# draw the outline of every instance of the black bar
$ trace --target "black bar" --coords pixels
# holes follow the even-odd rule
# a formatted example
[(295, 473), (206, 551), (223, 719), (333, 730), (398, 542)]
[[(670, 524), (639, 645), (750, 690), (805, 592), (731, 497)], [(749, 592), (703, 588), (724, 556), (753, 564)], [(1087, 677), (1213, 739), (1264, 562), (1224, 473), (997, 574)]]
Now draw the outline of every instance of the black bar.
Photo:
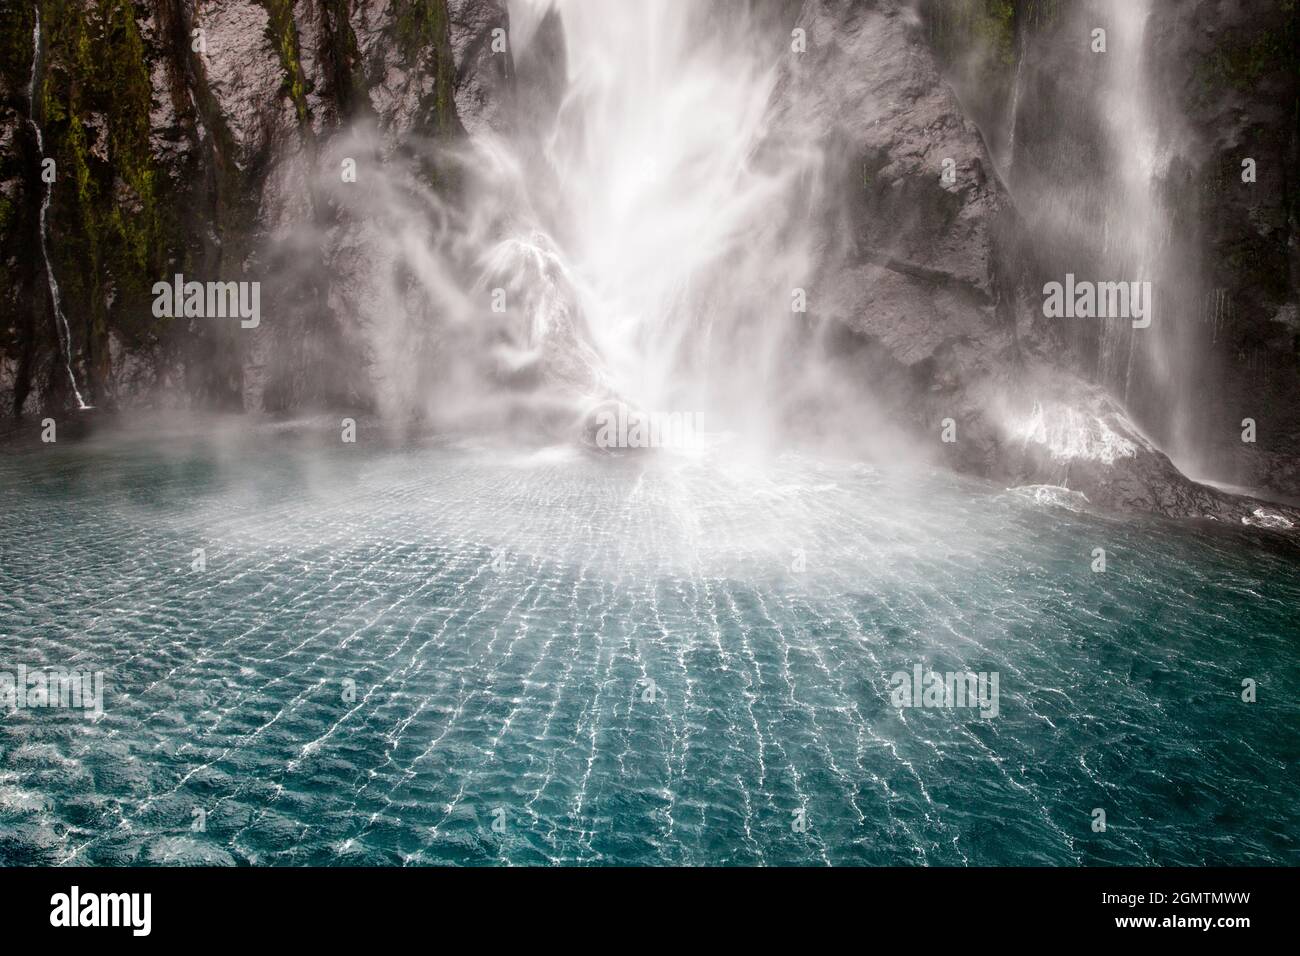
[[(669, 948), (706, 938), (770, 941), (774, 932), (806, 933), (808, 939), (843, 935), (857, 945), (897, 938), (974, 948), (1020, 942), (1049, 945), (1098, 938), (1185, 943), (1194, 939), (1230, 946), (1257, 929), (1280, 936), (1295, 920), (1295, 871), (1286, 868), (914, 869), (445, 869), (136, 869), (56, 868), (0, 870), (4, 924), (12, 942), (30, 935), (106, 939), (211, 945), (275, 942), (365, 945), (405, 939), (441, 948), (464, 936), (458, 947), (499, 946), (505, 938), (533, 946), (620, 947), (636, 943)], [(92, 894), (149, 893), (149, 936), (136, 937), (126, 909), (118, 927), (51, 926), (60, 893), (70, 900), (73, 885), (83, 908)], [(1121, 920), (1149, 920), (1151, 925), (1119, 925)], [(143, 924), (143, 896), (135, 924)]]

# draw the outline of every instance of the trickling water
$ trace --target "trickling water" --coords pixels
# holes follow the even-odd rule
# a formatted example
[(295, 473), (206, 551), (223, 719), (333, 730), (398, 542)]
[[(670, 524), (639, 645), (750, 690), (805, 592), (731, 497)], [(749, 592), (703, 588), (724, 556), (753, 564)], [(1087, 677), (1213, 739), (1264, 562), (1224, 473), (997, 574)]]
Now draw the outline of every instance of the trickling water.
[[(92, 407), (86, 404), (79, 389), (72, 366), (72, 353), (70, 328), (63, 311), (60, 291), (48, 247), (48, 210), (52, 199), (53, 181), (44, 181), (44, 168), (41, 172), (44, 188), (39, 214), (39, 243), (56, 322), (56, 328), (66, 372), (79, 409), (88, 410)], [(28, 89), (29, 97), (28, 121), (35, 136), (38, 148), (39, 160), (42, 165), (45, 157), (43, 134), (37, 119), (37, 87), (42, 37), (40, 11), (39, 6), (34, 8), (35, 20), (33, 35), (33, 56), (31, 76)]]
[(1025, 42), (1023, 38), (1019, 41), (1021, 49), (1016, 58), (1017, 62), (1012, 88), (1012, 97), (1009, 116), (1004, 168), (1004, 180), (1010, 183), (1010, 172), (1014, 169), (1015, 161), (1016, 134), (1025, 56), (1023, 48)]

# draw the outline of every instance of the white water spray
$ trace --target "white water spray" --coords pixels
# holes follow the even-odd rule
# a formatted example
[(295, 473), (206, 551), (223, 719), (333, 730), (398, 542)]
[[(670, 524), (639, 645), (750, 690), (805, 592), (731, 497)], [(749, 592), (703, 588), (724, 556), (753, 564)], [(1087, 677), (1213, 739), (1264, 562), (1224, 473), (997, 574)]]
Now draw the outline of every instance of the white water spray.
[[(697, 413), (709, 429), (764, 433), (789, 395), (790, 343), (804, 331), (792, 307), (792, 290), (810, 284), (814, 254), (808, 195), (820, 170), (817, 150), (774, 140), (767, 122), (779, 71), (788, 53), (782, 35), (762, 30), (745, 4), (689, 5), (657, 0), (615, 6), (595, 0), (512, 0), (514, 56), (541, 34), (538, 24), (554, 5), (563, 35), (566, 81), (553, 110), (505, 132), (479, 131), (468, 146), (431, 145), (428, 159), (458, 183), (454, 191), (439, 191), (397, 162), (375, 158), (362, 182), (341, 185), (332, 155), (318, 187), (345, 211), (354, 235), (337, 269), (355, 276), (349, 303), (384, 413), (412, 413), (452, 429), (478, 431), (497, 425), (554, 438), (582, 430), (591, 410), (614, 398), (649, 413)], [(382, 131), (361, 129), (335, 144), (341, 157), (382, 151)]]
[(770, 363), (772, 331), (789, 324), (791, 287), (802, 285), (808, 262), (801, 236), (789, 233), (790, 189), (800, 171), (797, 163), (774, 163), (759, 169), (754, 153), (764, 141), (767, 113), (783, 47), (764, 38), (738, 7), (689, 8), (668, 0), (654, 0), (612, 8), (601, 0), (557, 0), (567, 55), (568, 89), (545, 149), (561, 198), (555, 230), (581, 286), (593, 333), (619, 391), (647, 409), (717, 404), (722, 389), (735, 388), (742, 378), (755, 387)]
[[(56, 321), (56, 328), (67, 374), (79, 410), (88, 410), (92, 407), (86, 404), (79, 389), (72, 366), (71, 341), (70, 328), (62, 308), (60, 291), (49, 253), (47, 235), (48, 230), (47, 217), (52, 197), (53, 181), (44, 183), (44, 190), (39, 216), (39, 243)], [(36, 138), (41, 166), (45, 157), (42, 129), (36, 119), (36, 88), (42, 38), (40, 11), (36, 6), (33, 36), (33, 55), (31, 76), (28, 89), (29, 99), (28, 121)]]
[[(1185, 306), (1200, 279), (1180, 257), (1180, 238), (1174, 230), (1176, 198), (1169, 194), (1170, 173), (1188, 136), (1176, 110), (1167, 108), (1157, 81), (1160, 21), (1153, 0), (1085, 0), (1060, 10), (1059, 21), (1046, 29), (1055, 46), (1036, 68), (1049, 71), (1064, 62), (1085, 76), (1093, 94), (1062, 105), (1071, 112), (1071, 123), (1045, 127), (1035, 113), (1023, 118), (1018, 143), (1034, 154), (1015, 169), (1014, 187), (1032, 235), (1044, 237), (1061, 280), (1069, 271), (1091, 270), (1106, 281), (1151, 283), (1153, 298), (1147, 305), (1149, 326), (1134, 326), (1131, 315), (1107, 317), (1096, 331), (1097, 380), (1115, 395), (1132, 414), (1133, 421), (1184, 473), (1200, 441), (1193, 426), (1198, 397), (1192, 386), (1197, 357)], [(1027, 87), (1021, 92), (1037, 101), (1054, 102), (1054, 96)]]
[[(1143, 54), (1145, 32), (1150, 13), (1148, 0), (1101, 0), (1098, 10), (1101, 20), (1113, 24), (1111, 46), (1106, 55), (1107, 72), (1099, 110), (1107, 127), (1111, 175), (1109, 209), (1103, 225), (1103, 253), (1124, 274), (1146, 281), (1159, 280), (1161, 253), (1169, 238), (1165, 211), (1154, 194), (1154, 185), (1168, 160), (1160, 151)], [(1139, 343), (1118, 320), (1103, 339), (1102, 377), (1119, 383), (1122, 395), (1127, 402), (1135, 347), (1141, 346), (1147, 338), (1160, 342), (1159, 331), (1169, 316), (1155, 315), (1156, 328)], [(1152, 369), (1164, 385), (1170, 377), (1169, 357), (1159, 348), (1152, 348)]]
[(1203, 435), (1197, 430), (1195, 371), (1197, 363), (1195, 330), (1189, 323), (1187, 303), (1197, 298), (1187, 293), (1202, 280), (1179, 259), (1172, 201), (1162, 189), (1185, 138), (1177, 112), (1163, 108), (1147, 62), (1148, 32), (1156, 22), (1151, 0), (1096, 0), (1100, 18), (1114, 25), (1118, 41), (1109, 56), (1099, 112), (1107, 133), (1111, 173), (1103, 239), (1103, 254), (1116, 275), (1129, 275), (1154, 283), (1156, 291), (1151, 327), (1133, 332), (1119, 323), (1108, 324), (1101, 343), (1101, 380), (1111, 384), (1126, 403), (1145, 408), (1150, 426), (1159, 432), (1161, 448), (1185, 474), (1198, 471)]

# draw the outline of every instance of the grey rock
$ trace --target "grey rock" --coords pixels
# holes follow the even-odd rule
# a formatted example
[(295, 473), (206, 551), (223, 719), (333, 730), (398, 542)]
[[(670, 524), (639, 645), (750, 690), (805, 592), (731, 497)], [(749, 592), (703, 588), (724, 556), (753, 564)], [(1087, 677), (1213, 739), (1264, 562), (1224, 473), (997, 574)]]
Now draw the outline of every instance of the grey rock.
[[(509, 123), (513, 66), (513, 55), (508, 46), (503, 50), (493, 50), (494, 39), (500, 44), (509, 31), (509, 16), (504, 0), (447, 0), (450, 19), (450, 41), (456, 70), (455, 99), (457, 112), (469, 133), (474, 136), (490, 130), (501, 130)], [(494, 37), (494, 30), (503, 32)]]
[(206, 80), (207, 89), (215, 100), (225, 128), (229, 131), (237, 151), (233, 158), (238, 167), (246, 168), (294, 124), (293, 103), (281, 94), (284, 77), (280, 60), (267, 35), (270, 19), (265, 7), (247, 0), (215, 0), (202, 6), (194, 21), (195, 27), (204, 31), (205, 48), (196, 55)]

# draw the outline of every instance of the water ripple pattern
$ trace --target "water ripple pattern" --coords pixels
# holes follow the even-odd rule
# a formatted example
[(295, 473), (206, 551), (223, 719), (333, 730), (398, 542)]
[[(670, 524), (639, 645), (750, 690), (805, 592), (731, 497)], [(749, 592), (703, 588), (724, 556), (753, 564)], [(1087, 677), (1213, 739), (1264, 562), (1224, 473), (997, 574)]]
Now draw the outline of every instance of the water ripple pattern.
[[(563, 451), (519, 454), (434, 444), (313, 450), (275, 432), (229, 442), (117, 443), (6, 452), (0, 462), (0, 671), (56, 665), (105, 672), (103, 717), (45, 708), (0, 711), (0, 864), (1297, 864), (1300, 647), (1300, 553), (1282, 537), (1108, 516), (940, 474), (892, 474), (856, 464), (790, 455), (758, 465), (724, 453), (611, 461)], [(938, 671), (998, 672), (1001, 712), (894, 707), (889, 677), (918, 663)], [(1092, 572), (1093, 548), (1107, 549), (1107, 571)], [(1257, 682), (1258, 701), (1241, 700), (1244, 678)], [(1095, 808), (1106, 810), (1106, 832), (1093, 832)]]

